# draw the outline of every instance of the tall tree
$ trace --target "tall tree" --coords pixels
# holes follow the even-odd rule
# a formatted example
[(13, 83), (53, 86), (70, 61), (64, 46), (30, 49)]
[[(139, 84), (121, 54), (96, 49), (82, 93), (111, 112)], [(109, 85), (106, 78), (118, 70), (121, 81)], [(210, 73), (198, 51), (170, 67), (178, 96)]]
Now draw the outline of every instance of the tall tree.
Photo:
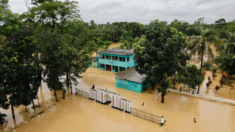
[(198, 85), (199, 84), (201, 84), (202, 83), (204, 78), (201, 76), (200, 75), (201, 73), (200, 72), (202, 71), (198, 70), (198, 68), (194, 65), (189, 65), (185, 67), (182, 74), (182, 81), (183, 81), (185, 85), (186, 83), (188, 87), (193, 89), (192, 95), (193, 93), (194, 95), (194, 91)]
[(64, 28), (67, 22), (70, 22), (77, 19), (80, 19), (79, 11), (77, 6), (78, 2), (66, 0), (64, 2), (52, 0), (44, 1), (38, 3), (40, 3), (30, 9), (30, 14), (29, 14), (32, 20), (36, 23), (42, 24), (41, 25), (41, 27), (47, 30), (51, 30), (51, 32), (54, 32), (57, 28), (62, 33), (64, 32)]
[[(33, 22), (37, 23), (36, 27), (40, 27), (38, 35), (39, 33), (41, 36), (43, 32), (52, 31), (50, 32), (55, 33), (54, 38), (56, 39), (58, 35), (64, 39), (60, 39), (56, 40), (61, 44), (57, 45), (64, 49), (63, 50), (64, 59), (63, 62), (65, 63), (65, 67), (61, 67), (59, 68), (60, 70), (64, 68), (64, 72), (66, 73), (66, 83), (68, 87), (69, 85), (69, 79), (71, 79), (70, 74), (73, 71), (76, 76), (76, 70), (71, 70), (75, 67), (72, 66), (73, 61), (78, 59), (78, 54), (75, 53), (78, 52), (80, 53), (81, 50), (77, 51), (74, 51), (81, 47), (76, 43), (82, 44), (79, 42), (85, 42), (81, 45), (85, 45), (88, 40), (87, 34), (91, 34), (87, 32), (87, 25), (86, 25), (81, 21), (79, 21), (80, 17), (78, 7), (78, 2), (74, 1), (65, 0), (64, 2), (52, 0), (48, 0), (50, 1), (41, 1), (43, 2), (37, 1), (37, 2), (36, 6), (31, 9), (29, 14)], [(41, 44), (42, 44), (41, 47), (44, 47), (43, 39), (39, 39)], [(54, 52), (55, 54), (50, 57), (54, 58), (57, 58), (56, 53), (58, 52)], [(57, 75), (57, 79), (60, 75), (61, 70), (60, 72), (56, 73)], [(57, 90), (61, 88), (55, 88), (54, 90), (55, 94)], [(62, 87), (61, 86), (60, 83), (58, 78), (58, 86)], [(61, 53), (62, 53), (62, 48), (61, 50), (55, 49)], [(44, 60), (44, 63), (48, 62), (49, 63), (48, 61)], [(68, 39), (68, 42), (63, 41)], [(47, 52), (42, 51), (42, 53), (46, 53)], [(77, 40), (80, 38), (82, 40)], [(43, 48), (43, 50), (47, 49)], [(47, 82), (49, 82), (48, 79)], [(77, 30), (76, 32), (74, 31)], [(46, 55), (41, 55), (44, 56)]]
[(223, 56), (222, 59), (221, 67), (224, 72), (225, 70), (228, 74), (228, 75), (232, 76), (231, 75), (235, 74), (235, 67), (234, 69), (235, 65), (235, 54), (227, 54)]
[(235, 54), (235, 33), (230, 33), (227, 39), (221, 39), (220, 43), (222, 47), (223, 50), (224, 48), (224, 52), (227, 53), (231, 54)]
[(216, 21), (215, 22), (216, 25), (222, 25), (226, 23), (226, 20), (223, 18), (220, 19)]
[(2, 14), (3, 12), (3, 14), (7, 12), (8, 10), (9, 12), (9, 5), (8, 4), (9, 0), (1, 0), (0, 3), (0, 9)]
[[(104, 45), (108, 46), (111, 42), (104, 42), (97, 38), (98, 36), (99, 38), (99, 34), (96, 33), (96, 29), (92, 26), (88, 25), (82, 21), (78, 20), (77, 20), (67, 24), (67, 29), (64, 34), (62, 38), (62, 42), (65, 48), (65, 53), (64, 57), (66, 66), (64, 70), (65, 70), (66, 74), (66, 82), (68, 87), (69, 85), (69, 78), (74, 79), (71, 81), (77, 84), (77, 82), (75, 78), (79, 78), (82, 76), (78, 75), (85, 71), (88, 67), (88, 62), (90, 58), (90, 55), (95, 52), (101, 47), (105, 47)], [(72, 78), (71, 74), (72, 75), (74, 76)], [(71, 52), (69, 51), (72, 50)]]
[(48, 87), (49, 89), (54, 91), (55, 100), (58, 101), (57, 95), (56, 92), (57, 90), (61, 90), (63, 87), (63, 85), (60, 79), (64, 73), (64, 68), (66, 64), (65, 62), (64, 53), (65, 48), (62, 43), (61, 39), (61, 35), (59, 34), (48, 32), (44, 32), (42, 38), (43, 47), (41, 57), (41, 61), (44, 66), (45, 64), (45, 69), (43, 72), (44, 77), (45, 77), (44, 81), (47, 82)]
[(169, 80), (167, 80), (167, 77), (172, 76), (176, 71), (176, 67), (181, 67), (180, 62), (179, 55), (181, 50), (184, 46), (185, 41), (185, 37), (182, 33), (178, 33), (176, 29), (168, 27), (164, 27), (160, 22), (156, 21), (152, 22), (154, 23), (150, 23), (150, 25), (146, 32), (146, 40), (144, 43), (134, 47), (134, 59), (137, 64), (136, 69), (140, 74), (145, 74), (150, 81), (155, 83), (155, 85), (159, 83), (161, 87), (159, 91), (163, 92), (162, 93), (162, 97), (161, 102), (164, 103), (164, 97), (167, 92), (166, 91), (168, 87), (169, 89)]
[(189, 23), (184, 21), (180, 21), (176, 19), (170, 23), (169, 26), (176, 28), (178, 31), (186, 34), (186, 30), (189, 26)]
[[(210, 47), (211, 44), (218, 40), (216, 32), (212, 29), (206, 29), (204, 30), (201, 26), (201, 35), (199, 36), (192, 36), (188, 38), (188, 42), (187, 46), (190, 51), (190, 56), (197, 55), (201, 56), (200, 57), (201, 65), (200, 69), (201, 69), (202, 72), (203, 59), (206, 54), (208, 58), (211, 62), (214, 57), (212, 50)], [(197, 92), (199, 95), (199, 88)]]
[(108, 48), (111, 44), (113, 42), (107, 41), (103, 41), (98, 38), (94, 38), (94, 42), (96, 46), (96, 57), (99, 50), (104, 50), (108, 49)]
[(29, 105), (32, 100), (36, 98), (36, 97), (41, 80), (41, 76), (37, 76), (38, 74), (41, 70), (37, 69), (37, 67), (34, 62), (36, 58), (32, 55), (35, 53), (35, 45), (32, 31), (28, 25), (22, 25), (19, 30), (11, 35), (7, 37), (7, 43), (3, 46), (1, 50), (0, 57), (1, 62), (0, 69), (1, 79), (0, 84), (2, 87), (1, 93), (2, 91), (4, 95), (8, 96), (9, 102), (11, 106), (13, 116), (13, 120), (15, 117), (14, 110), (14, 106), (18, 106), (22, 104), (26, 106)]
[(124, 43), (124, 45), (123, 43), (124, 48), (128, 49), (132, 49), (133, 47), (133, 43), (134, 39), (132, 37), (133, 34), (132, 31), (128, 31), (130, 32), (123, 30), (122, 31), (122, 35), (120, 39), (121, 42)]

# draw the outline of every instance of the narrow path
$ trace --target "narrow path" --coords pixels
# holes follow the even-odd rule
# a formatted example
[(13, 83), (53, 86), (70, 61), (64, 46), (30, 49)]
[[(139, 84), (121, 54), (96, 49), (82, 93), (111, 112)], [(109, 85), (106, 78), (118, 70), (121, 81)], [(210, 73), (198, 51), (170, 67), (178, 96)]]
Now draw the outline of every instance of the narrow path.
[(226, 103), (230, 104), (235, 105), (235, 101), (226, 99), (220, 98), (209, 96), (203, 95), (193, 94), (190, 92), (191, 93), (181, 91), (180, 93), (178, 90), (170, 89), (168, 89), (168, 91), (169, 91), (182, 94), (191, 96), (205, 99), (209, 100), (214, 101), (225, 103)]

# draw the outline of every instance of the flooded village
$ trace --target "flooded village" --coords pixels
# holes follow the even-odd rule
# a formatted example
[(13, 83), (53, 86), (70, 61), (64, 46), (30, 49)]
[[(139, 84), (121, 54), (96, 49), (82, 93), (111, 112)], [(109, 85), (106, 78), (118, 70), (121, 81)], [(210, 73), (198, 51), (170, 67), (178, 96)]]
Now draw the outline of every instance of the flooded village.
[(81, 1), (75, 0), (30, 0), (18, 1), (0, 0), (0, 132), (235, 132), (235, 91), (234, 87), (235, 81), (235, 20), (232, 20), (235, 1), (224, 0), (219, 4), (215, 2), (188, 1), (184, 0), (180, 2), (171, 1), (163, 2), (152, 0), (145, 1), (135, 0), (124, 1), (92, 0)]
[[(56, 102), (53, 93), (47, 87), (46, 83), (44, 83), (40, 86), (38, 95), (39, 103), (41, 107), (34, 110), (31, 105), (27, 107), (28, 113), (23, 106), (17, 107), (15, 110), (17, 119), (13, 120), (10, 110), (2, 110), (0, 111), (7, 114), (7, 123), (0, 126), (0, 130), (6, 132), (10, 131), (19, 132), (42, 132), (40, 131), (48, 132), (59, 131), (63, 132), (78, 131), (84, 131), (89, 132), (98, 131), (111, 131), (118, 132), (122, 131), (141, 132), (163, 131), (176, 132), (193, 131), (191, 132), (206, 131), (220, 132), (223, 131), (235, 131), (235, 127), (233, 124), (235, 121), (235, 109), (234, 105), (214, 101), (190, 96), (172, 92), (168, 92), (165, 98), (166, 103), (162, 104), (160, 98), (155, 101), (155, 97), (159, 94), (155, 90), (151, 90), (151, 86), (142, 92), (140, 93), (116, 87), (116, 73), (114, 72), (99, 69), (99, 68), (90, 67), (81, 75), (84, 77), (78, 80), (79, 84), (77, 86), (73, 85), (72, 87), (74, 92), (71, 96), (70, 88), (67, 88), (66, 98), (62, 100), (62, 92), (58, 90), (57, 94), (60, 101)], [(147, 112), (155, 114), (160, 116), (164, 116), (167, 122), (162, 128), (157, 124), (118, 110), (114, 109), (107, 105), (104, 105), (77, 95), (75, 93), (76, 88), (88, 92), (94, 84), (96, 89), (98, 88), (110, 91), (119, 94), (124, 98), (132, 102), (132, 107)], [(207, 79), (205, 79), (201, 86), (200, 95), (204, 95), (228, 99), (235, 100), (235, 93), (234, 89), (230, 90), (230, 87), (225, 85), (216, 93), (214, 86), (220, 83), (218, 80), (221, 76), (221, 72), (217, 72), (218, 76), (214, 79), (211, 88), (207, 89), (206, 86)], [(205, 77), (211, 76), (211, 72), (207, 70)], [(197, 122), (195, 125), (192, 118), (196, 118)], [(44, 112), (41, 115), (36, 115), (42, 111)], [(111, 44), (111, 48), (118, 44)], [(178, 91), (180, 86), (181, 85), (176, 85)], [(38, 104), (37, 99), (34, 104)], [(141, 105), (144, 101), (144, 106)], [(36, 116), (32, 118), (35, 114)]]

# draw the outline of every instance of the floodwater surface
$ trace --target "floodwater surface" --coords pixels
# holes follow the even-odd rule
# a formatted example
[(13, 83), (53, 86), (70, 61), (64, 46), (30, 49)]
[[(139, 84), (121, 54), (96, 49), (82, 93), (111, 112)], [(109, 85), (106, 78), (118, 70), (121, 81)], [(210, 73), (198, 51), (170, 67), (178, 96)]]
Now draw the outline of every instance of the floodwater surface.
[[(56, 92), (60, 101), (56, 103), (52, 91), (51, 93), (44, 82), (39, 91), (39, 100), (42, 107), (34, 111), (31, 107), (28, 107), (29, 112), (26, 112), (24, 107), (15, 108), (16, 114), (16, 122), (13, 121), (10, 109), (6, 111), (0, 111), (3, 113), (7, 113), (7, 117), (8, 123), (5, 127), (1, 126), (0, 130), (5, 131), (12, 131), (15, 126), (22, 125), (15, 129), (14, 132), (74, 132), (78, 131), (91, 132), (111, 132), (109, 131), (118, 132), (122, 131), (125, 132), (152, 132), (156, 131), (165, 132), (188, 132), (186, 131), (197, 132), (199, 131), (204, 132), (230, 132), (235, 131), (234, 121), (235, 123), (235, 107), (231, 105), (221, 103), (173, 93), (169, 92), (165, 97), (165, 103), (162, 105), (160, 98), (155, 101), (154, 98), (157, 94), (152, 90), (150, 89), (142, 93), (138, 93), (115, 87), (115, 74), (111, 72), (99, 70), (99, 69), (90, 67), (83, 75), (83, 78), (79, 80), (79, 85), (73, 87), (73, 92), (75, 91), (75, 87), (82, 90), (87, 91), (91, 88), (94, 83), (95, 88), (100, 88), (120, 94), (122, 98), (132, 101), (132, 106), (135, 108), (158, 115), (163, 115), (167, 121), (165, 125), (161, 127), (157, 124), (145, 120), (117, 110), (107, 106), (76, 95), (72, 95), (68, 92), (65, 99), (61, 99), (61, 91)], [(29, 117), (41, 111), (44, 111), (44, 113), (32, 119)], [(196, 118), (197, 123), (193, 123), (193, 118)], [(142, 102), (145, 102), (145, 106), (141, 106)], [(38, 103), (36, 99), (34, 103)]]

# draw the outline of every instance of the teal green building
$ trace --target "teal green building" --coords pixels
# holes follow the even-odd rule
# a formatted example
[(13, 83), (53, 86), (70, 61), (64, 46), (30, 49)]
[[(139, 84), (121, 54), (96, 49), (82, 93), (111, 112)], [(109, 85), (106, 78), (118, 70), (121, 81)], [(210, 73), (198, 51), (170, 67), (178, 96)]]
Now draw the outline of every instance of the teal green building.
[(133, 67), (136, 65), (133, 58), (133, 50), (121, 49), (107, 49), (109, 50), (100, 51), (98, 52), (99, 58), (97, 58), (98, 64), (99, 69), (112, 71), (113, 72), (120, 72)]
[(133, 91), (141, 93), (144, 90), (149, 86), (149, 81), (147, 80), (145, 75), (140, 75), (135, 69), (136, 63), (134, 62), (133, 55), (133, 50), (121, 49), (109, 49), (107, 50), (99, 51), (97, 57), (93, 57), (89, 65), (91, 67), (100, 68), (98, 69), (106, 70), (114, 72), (118, 72), (116, 75), (116, 87), (117, 87)]
[(129, 69), (116, 74), (116, 87), (117, 87), (133, 91), (141, 93), (142, 91), (147, 89), (150, 85), (149, 81), (146, 79), (146, 75), (140, 75), (135, 69), (135, 67)]

